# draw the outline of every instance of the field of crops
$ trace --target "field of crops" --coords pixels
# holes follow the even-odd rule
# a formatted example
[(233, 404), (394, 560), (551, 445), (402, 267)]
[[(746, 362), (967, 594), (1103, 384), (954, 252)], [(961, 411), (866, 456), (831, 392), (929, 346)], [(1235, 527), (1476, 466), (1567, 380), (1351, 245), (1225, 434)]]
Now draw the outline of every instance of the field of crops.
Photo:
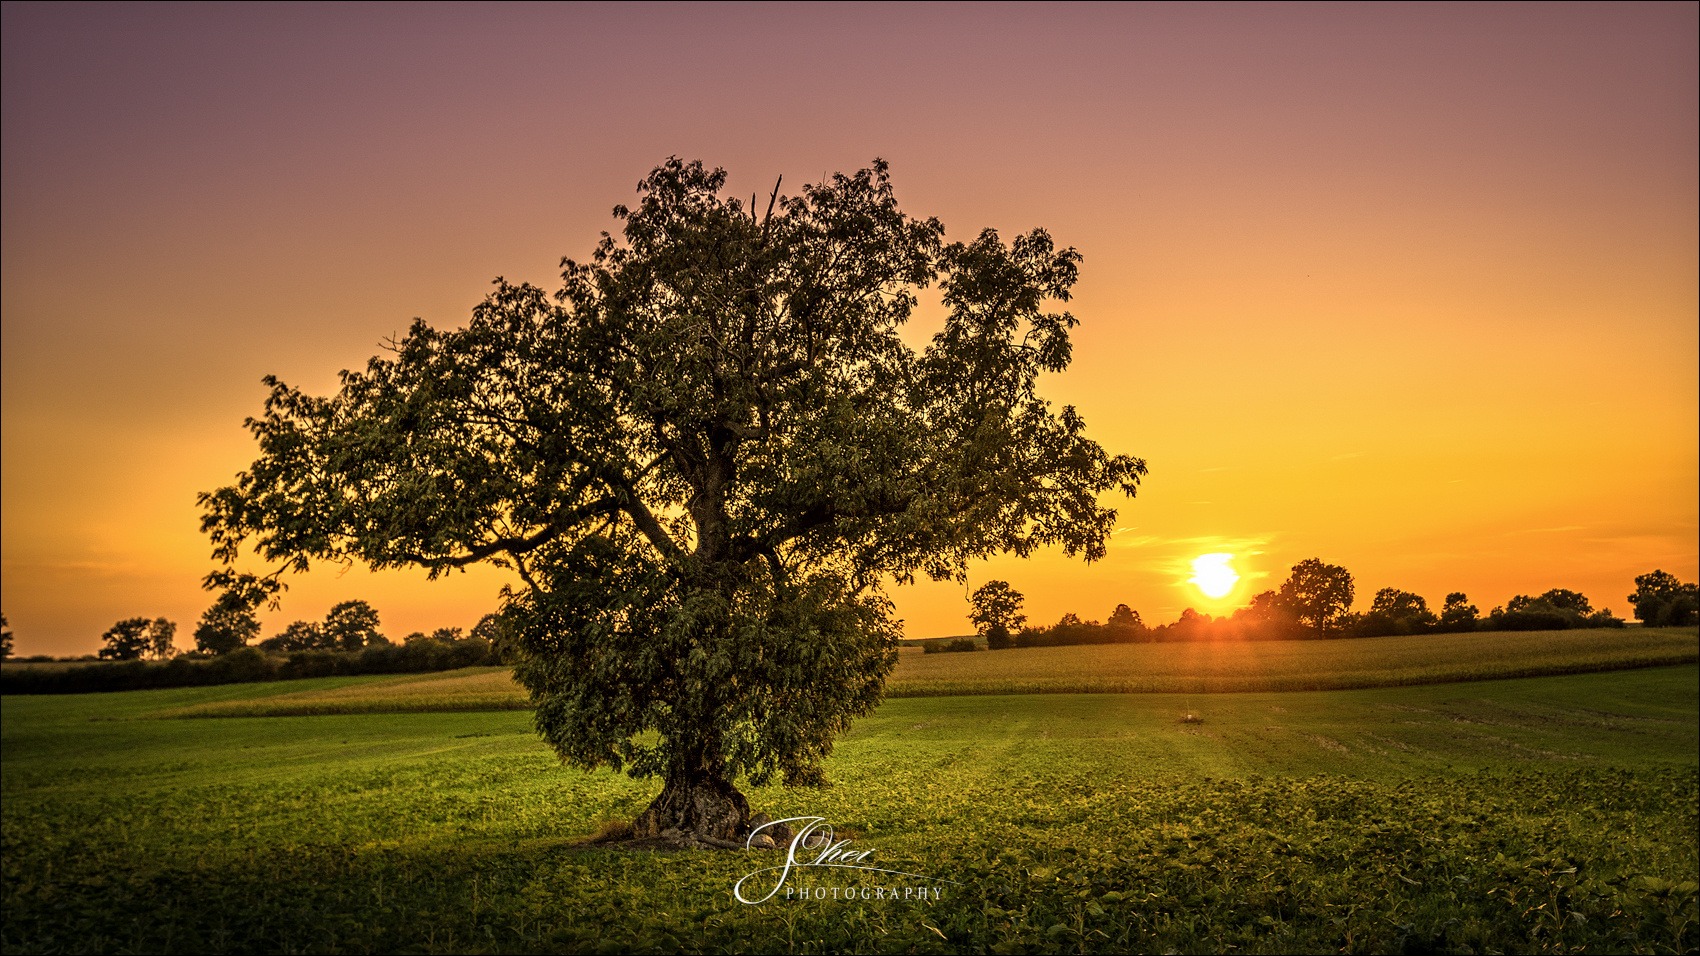
[(1380, 687), (1559, 674), (1700, 661), (1700, 630), (1693, 628), (1632, 629), (1442, 634), (1322, 641), (1207, 642), (1027, 648), (990, 652), (924, 654), (905, 652), (891, 684), (890, 696), (932, 696), (978, 694), (1298, 691)]
[[(572, 848), (605, 817), (632, 817), (654, 795), (655, 783), (562, 769), (530, 730), (528, 713), (463, 711), (190, 720), (148, 719), (184, 709), (309, 694), (382, 697), (392, 678), (352, 678), (117, 694), (4, 698), (0, 757), (4, 797), (0, 944), (6, 952), (316, 952), (771, 951), (992, 952), (1572, 951), (1687, 952), (1700, 945), (1696, 908), (1700, 670), (1691, 665), (1555, 677), (1329, 692), (924, 697), (890, 701), (843, 739), (829, 766), (837, 786), (825, 791), (754, 790), (751, 804), (779, 816), (824, 815), (883, 867), (943, 880), (939, 899), (776, 900), (748, 907), (730, 894), (738, 878), (775, 860), (744, 853), (616, 853)], [(435, 677), (445, 699), (500, 673)], [(792, 883), (823, 891), (866, 881), (798, 876)]]
[[(1574, 673), (1700, 661), (1700, 630), (1671, 628), (1604, 631), (1567, 631), (1373, 638), (1340, 641), (1121, 645), (1018, 649), (993, 652), (930, 654), (904, 648), (887, 697), (1020, 694), (1119, 693), (1206, 693), (1367, 688)], [(528, 706), (524, 691), (500, 668), (470, 668), (444, 673), (342, 679), (336, 686), (296, 681), (271, 685), (272, 690), (234, 700), (218, 699), (162, 710), (157, 716), (294, 716), (391, 712), (523, 709)]]

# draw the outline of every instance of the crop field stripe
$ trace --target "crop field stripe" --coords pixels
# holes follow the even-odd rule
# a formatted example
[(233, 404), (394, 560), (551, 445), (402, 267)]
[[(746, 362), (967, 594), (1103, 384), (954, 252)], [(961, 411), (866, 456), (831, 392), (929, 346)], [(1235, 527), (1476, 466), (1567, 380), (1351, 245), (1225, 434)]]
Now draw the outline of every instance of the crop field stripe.
[[(1308, 642), (1101, 645), (932, 654), (904, 650), (885, 694), (890, 699), (1021, 694), (1117, 694), (1310, 692), (1473, 682), (1686, 665), (1700, 661), (1700, 628), (1420, 636)], [(273, 682), (236, 700), (222, 697), (153, 708), (131, 715), (158, 718), (236, 717), (529, 709), (528, 697), (504, 668), (481, 667), (434, 674), (344, 679), (332, 686), (312, 681)]]

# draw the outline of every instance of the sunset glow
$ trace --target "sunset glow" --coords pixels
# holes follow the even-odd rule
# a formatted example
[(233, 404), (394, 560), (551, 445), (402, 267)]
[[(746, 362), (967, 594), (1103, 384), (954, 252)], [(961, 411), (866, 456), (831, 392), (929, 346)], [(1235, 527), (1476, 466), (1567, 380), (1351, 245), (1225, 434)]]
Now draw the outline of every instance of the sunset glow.
[(1220, 599), (1228, 595), (1233, 589), (1240, 577), (1229, 564), (1235, 555), (1225, 553), (1212, 553), (1198, 556), (1192, 563), (1193, 576), (1189, 581), (1207, 596), (1214, 599)]
[[(767, 198), (885, 158), (903, 211), (943, 222), (946, 243), (1042, 227), (1083, 256), (1070, 302), (1072, 364), (1038, 383), (1045, 398), (1078, 411), (1092, 440), (1150, 463), (1136, 501), (1110, 495), (1120, 530), (1091, 565), (1055, 547), (971, 564), (968, 583), (925, 581), (888, 589), (910, 638), (967, 633), (967, 590), (997, 578), (1026, 595), (1030, 620), (1103, 619), (1121, 602), (1162, 624), (1205, 595), (1241, 604), (1311, 556), (1351, 569), (1361, 611), (1383, 586), (1415, 591), (1435, 607), (1456, 590), (1486, 611), (1517, 594), (1569, 587), (1623, 616), (1634, 576), (1658, 567), (1690, 582), (1700, 573), (1700, 308), (1695, 5), (985, 5), (966, 18), (956, 7), (722, 6), (139, 6), (8, 4), (5, 8), (3, 410), (4, 608), (20, 655), (93, 653), (114, 620), (162, 615), (177, 622), (182, 646), (211, 599), (198, 583), (214, 566), (195, 494), (230, 484), (258, 451), (242, 420), (262, 414), (267, 373), (321, 396), (419, 317), (438, 328), (462, 327), (497, 275), (557, 290), (562, 256), (585, 262), (640, 178), (672, 154), (728, 169), (728, 195)], [(385, 634), (473, 626), (518, 576), (488, 565), (428, 582), (424, 573), (329, 566), (295, 577), (280, 609), (261, 614), (266, 635), (355, 597), (379, 608)], [(901, 334), (919, 348), (943, 327), (936, 281)]]

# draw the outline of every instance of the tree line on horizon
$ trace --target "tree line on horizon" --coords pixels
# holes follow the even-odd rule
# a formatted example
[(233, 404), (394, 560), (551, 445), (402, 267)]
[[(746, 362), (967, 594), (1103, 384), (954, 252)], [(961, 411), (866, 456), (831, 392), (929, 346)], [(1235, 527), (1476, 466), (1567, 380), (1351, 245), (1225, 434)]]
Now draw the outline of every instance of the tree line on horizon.
[[(1419, 594), (1388, 587), (1377, 591), (1367, 612), (1352, 612), (1356, 586), (1348, 569), (1313, 558), (1296, 563), (1281, 588), (1262, 592), (1232, 614), (1216, 617), (1188, 608), (1170, 625), (1148, 626), (1128, 604), (1118, 604), (1107, 622), (1085, 621), (1071, 611), (1050, 627), (1026, 625), (1023, 596), (1003, 581), (992, 581), (973, 592), (969, 617), (989, 649), (1086, 644), (1216, 640), (1302, 640), (1481, 631), (1551, 630), (1624, 627), (1628, 623), (1605, 608), (1596, 610), (1583, 593), (1554, 587), (1539, 595), (1518, 595), (1483, 616), (1464, 592), (1450, 592), (1437, 614)], [(1697, 623), (1697, 587), (1659, 569), (1635, 578), (1636, 591), (1627, 597), (1636, 619), (1646, 626), (1687, 626)], [(972, 638), (924, 645), (927, 651), (965, 651), (979, 648)]]
[[(456, 626), (409, 634), (399, 645), (378, 631), (378, 612), (362, 600), (337, 603), (322, 622), (294, 621), (271, 637), (250, 644), (261, 628), (251, 606), (245, 609), (215, 602), (196, 630), (196, 649), (182, 652), (171, 645), (177, 626), (167, 619), (138, 617), (119, 621), (102, 636), (105, 645), (99, 654), (59, 659), (90, 664), (59, 669), (7, 669), (0, 688), (6, 694), (88, 693), (338, 676), (431, 672), (512, 663), (499, 616), (487, 613), (468, 633)], [(5, 658), (11, 658), (11, 632), (6, 630)], [(47, 662), (55, 659), (45, 655), (23, 659), (28, 662)]]
[[(1437, 614), (1420, 595), (1390, 587), (1378, 590), (1367, 612), (1350, 612), (1356, 585), (1347, 569), (1311, 558), (1294, 565), (1280, 589), (1264, 591), (1230, 615), (1214, 617), (1187, 607), (1173, 623), (1149, 627), (1128, 604), (1118, 604), (1106, 622), (1084, 620), (1071, 611), (1050, 627), (1030, 626), (1021, 610), (1025, 597), (1003, 581), (990, 581), (972, 594), (970, 618), (989, 649), (1083, 644), (1235, 639), (1319, 639), (1485, 631), (1624, 627), (1627, 622), (1603, 608), (1596, 611), (1583, 593), (1557, 587), (1535, 596), (1518, 594), (1483, 617), (1464, 592), (1450, 592)], [(109, 661), (207, 659), (250, 647), (274, 656), (316, 651), (355, 654), (398, 646), (379, 630), (379, 612), (362, 599), (334, 604), (322, 622), (296, 620), (269, 638), (252, 643), (262, 628), (255, 613), (259, 601), (230, 600), (241, 591), (226, 590), (203, 615), (195, 632), (196, 649), (181, 653), (174, 645), (177, 624), (165, 618), (134, 617), (117, 622), (100, 637), (104, 645), (94, 659)], [(1635, 578), (1636, 592), (1627, 596), (1635, 618), (1646, 626), (1691, 626), (1700, 621), (1697, 587), (1659, 569)], [(409, 633), (400, 647), (417, 647), (431, 657), (425, 645), (460, 646), (459, 661), (474, 644), (482, 652), (469, 666), (506, 660), (501, 618), (486, 613), (469, 633), (455, 626)], [(13, 632), (0, 615), (0, 659), (13, 659)], [(924, 644), (927, 651), (975, 649), (975, 640)], [(399, 663), (414, 655), (390, 653)]]
[[(475, 664), (501, 657), (501, 627), (497, 614), (485, 614), (469, 632), (459, 627), (442, 627), (429, 632), (418, 631), (408, 634), (399, 645), (379, 630), (379, 613), (364, 600), (348, 600), (334, 605), (322, 622), (295, 620), (274, 635), (255, 642), (262, 628), (256, 614), (259, 601), (231, 600), (227, 591), (204, 613), (194, 633), (195, 648), (185, 652), (174, 645), (178, 625), (166, 618), (135, 617), (118, 621), (101, 635), (102, 646), (96, 654), (66, 660), (128, 661), (206, 660), (248, 648), (267, 655), (291, 655), (303, 652), (357, 654), (418, 646), (428, 654), (427, 645), (459, 647), (456, 659), (468, 657), (467, 648), (476, 644), (481, 651)], [(0, 620), (4, 641), (0, 658), (13, 658), (12, 631)], [(52, 656), (40, 655), (26, 660), (52, 660)]]

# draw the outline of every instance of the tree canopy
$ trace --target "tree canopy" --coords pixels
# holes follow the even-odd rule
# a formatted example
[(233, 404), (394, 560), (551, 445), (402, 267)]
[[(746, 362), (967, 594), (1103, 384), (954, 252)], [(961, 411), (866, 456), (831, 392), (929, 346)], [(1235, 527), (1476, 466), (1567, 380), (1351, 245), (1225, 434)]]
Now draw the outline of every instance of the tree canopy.
[(1697, 601), (1700, 591), (1694, 583), (1683, 583), (1676, 576), (1660, 570), (1635, 577), (1636, 591), (1625, 599), (1633, 605), (1635, 617), (1650, 626), (1677, 626), (1694, 624), (1697, 617)]
[(260, 648), (267, 651), (289, 652), (293, 651), (330, 649), (336, 646), (334, 639), (327, 634), (323, 626), (317, 623), (298, 620), (287, 625), (284, 630), (260, 643)]
[(221, 655), (247, 646), (260, 631), (261, 625), (255, 613), (258, 606), (276, 595), (279, 589), (275, 576), (263, 579), (253, 574), (221, 569), (208, 575), (205, 583), (208, 588), (218, 588), (218, 593), (213, 603), (203, 614), (194, 633), (196, 648), (199, 652)]
[(995, 629), (1001, 628), (1005, 635), (1019, 629), (1027, 618), (1021, 611), (1025, 597), (1004, 581), (993, 580), (975, 590), (970, 598), (972, 609), (969, 616), (971, 622), (981, 634), (986, 634)]
[(388, 643), (378, 630), (379, 620), (378, 612), (364, 600), (348, 600), (334, 605), (327, 614), (322, 630), (331, 646), (347, 651), (357, 651), (369, 645)]
[(151, 621), (144, 616), (118, 621), (101, 636), (105, 645), (98, 653), (99, 658), (105, 660), (140, 660), (153, 646), (150, 631)]
[(1370, 636), (1417, 633), (1432, 627), (1439, 619), (1429, 610), (1426, 599), (1414, 593), (1392, 588), (1382, 588), (1375, 594), (1370, 611), (1365, 615), (1359, 626), (1359, 633)]
[[(943, 225), (899, 210), (884, 163), (747, 206), (722, 194), (726, 173), (671, 159), (640, 182), (636, 207), (615, 207), (621, 237), (605, 234), (587, 263), (566, 259), (559, 293), (499, 280), (464, 328), (437, 330), (422, 322), (327, 397), (312, 397), (273, 378), (263, 416), (248, 421), (262, 454), (234, 485), (203, 495), (204, 529), (227, 564), (249, 543), (279, 572), (321, 560), (424, 568), (434, 576), (481, 561), (513, 568), (524, 585), (507, 591), (504, 609), (539, 731), (568, 763), (664, 777), (663, 793), (634, 826), (640, 836), (676, 830), (711, 840), (735, 837), (749, 812), (734, 779), (817, 784), (833, 737), (879, 702), (899, 631), (883, 587), (919, 576), (960, 579), (972, 559), (1051, 546), (1090, 559), (1102, 556), (1116, 513), (1098, 502), (1105, 491), (1135, 492), (1145, 463), (1100, 449), (1073, 408), (1054, 409), (1038, 395), (1038, 375), (1068, 366), (1073, 317), (1048, 305), (1068, 300), (1081, 256), (1038, 229), (1006, 242), (989, 229), (967, 242), (945, 243)], [(939, 283), (944, 327), (918, 352), (899, 335), (925, 288)]]
[(1290, 576), (1279, 591), (1279, 600), (1301, 622), (1326, 633), (1332, 630), (1350, 609), (1355, 594), (1352, 576), (1343, 566), (1325, 564), (1320, 559), (1313, 558), (1302, 561), (1292, 567)]

